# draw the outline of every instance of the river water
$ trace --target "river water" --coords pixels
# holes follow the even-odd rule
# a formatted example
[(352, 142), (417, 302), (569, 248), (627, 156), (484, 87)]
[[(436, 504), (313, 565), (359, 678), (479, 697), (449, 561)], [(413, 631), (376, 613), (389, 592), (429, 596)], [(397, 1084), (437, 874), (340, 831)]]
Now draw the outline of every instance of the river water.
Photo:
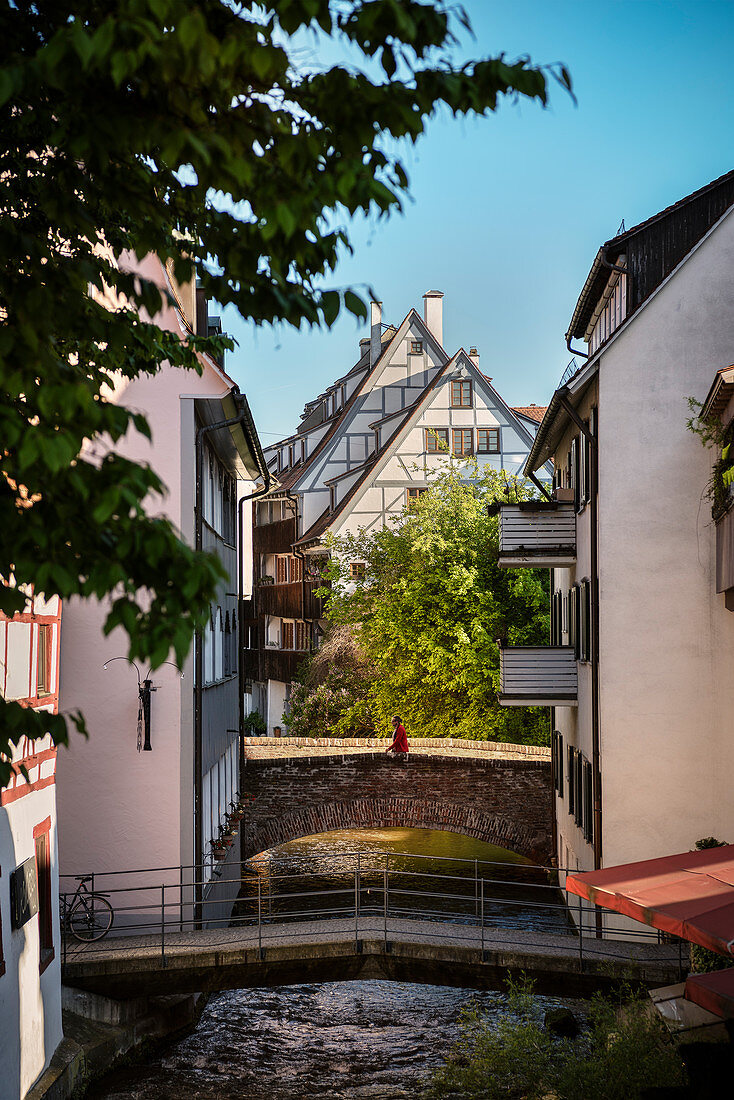
[[(507, 1007), (505, 994), (449, 987), (378, 981), (343, 982), (229, 991), (211, 997), (195, 1030), (145, 1062), (110, 1075), (87, 1095), (93, 1100), (315, 1100), (330, 1097), (346, 1100), (403, 1100), (422, 1096), (434, 1070), (442, 1063), (457, 1039), (460, 1013), (474, 1001), (491, 1017)], [(456, 867), (449, 858), (477, 861), (480, 875), (501, 879), (507, 885), (492, 889), (492, 924), (516, 924), (525, 928), (562, 930), (563, 913), (536, 909), (538, 873), (526, 869), (527, 863), (513, 853), (461, 836), (430, 830), (387, 829), (338, 832), (300, 839), (255, 857), (253, 869), (272, 897), (269, 905), (275, 916), (280, 905), (277, 876), (306, 867), (326, 885), (335, 880), (334, 852), (343, 856), (340, 866), (379, 867), (386, 857), (392, 867), (410, 868), (409, 854), (434, 856), (433, 873), (453, 873)], [(559, 998), (538, 997), (541, 1009), (570, 1003)]]

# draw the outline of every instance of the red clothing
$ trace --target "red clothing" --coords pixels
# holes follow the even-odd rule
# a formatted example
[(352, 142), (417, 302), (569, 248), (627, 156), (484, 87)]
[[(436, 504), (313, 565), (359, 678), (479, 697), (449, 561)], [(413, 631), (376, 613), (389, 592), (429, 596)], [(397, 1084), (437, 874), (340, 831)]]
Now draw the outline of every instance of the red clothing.
[(395, 731), (393, 743), (390, 748), (397, 753), (405, 753), (409, 752), (407, 735), (404, 727), (401, 723)]

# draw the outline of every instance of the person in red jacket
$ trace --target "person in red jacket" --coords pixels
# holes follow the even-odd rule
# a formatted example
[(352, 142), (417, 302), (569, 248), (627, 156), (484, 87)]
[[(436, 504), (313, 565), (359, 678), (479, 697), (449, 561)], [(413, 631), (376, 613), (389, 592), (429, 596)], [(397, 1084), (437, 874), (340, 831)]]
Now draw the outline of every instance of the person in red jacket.
[(399, 716), (395, 716), (390, 720), (394, 731), (394, 740), (385, 753), (394, 752), (398, 755), (406, 754), (409, 752), (407, 734)]

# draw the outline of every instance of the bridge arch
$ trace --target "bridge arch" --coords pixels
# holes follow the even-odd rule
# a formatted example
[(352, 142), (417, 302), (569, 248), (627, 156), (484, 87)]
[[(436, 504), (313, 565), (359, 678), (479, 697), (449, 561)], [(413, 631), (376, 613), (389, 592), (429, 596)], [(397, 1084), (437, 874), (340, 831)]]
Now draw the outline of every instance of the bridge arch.
[(550, 768), (546, 761), (481, 759), (412, 754), (408, 760), (394, 760), (381, 753), (247, 760), (243, 778), (245, 790), (252, 796), (243, 825), (243, 858), (249, 857), (267, 849), (307, 835), (354, 828), (429, 828), (462, 834), (512, 850), (538, 863), (547, 863), (552, 853), (551, 796)]
[(460, 834), (513, 851), (535, 862), (546, 860), (544, 839), (510, 817), (480, 811), (463, 803), (448, 800), (439, 802), (404, 797), (355, 798), (349, 801), (324, 803), (303, 807), (266, 820), (247, 832), (247, 857), (305, 836), (358, 828), (400, 828), (433, 829)]

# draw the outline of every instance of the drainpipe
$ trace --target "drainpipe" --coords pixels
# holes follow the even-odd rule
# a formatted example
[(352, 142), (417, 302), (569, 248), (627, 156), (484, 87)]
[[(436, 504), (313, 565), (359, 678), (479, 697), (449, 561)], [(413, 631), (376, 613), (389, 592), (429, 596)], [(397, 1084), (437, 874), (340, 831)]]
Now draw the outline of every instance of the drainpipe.
[[(591, 498), (590, 502), (591, 544), (592, 628), (592, 783), (594, 821), (593, 834), (594, 869), (600, 869), (602, 858), (602, 798), (600, 761), (599, 666), (599, 593), (598, 560), (598, 409), (594, 417), (594, 431), (590, 429), (589, 423), (583, 420), (566, 396), (562, 394), (560, 401), (562, 408), (585, 436), (590, 449), (591, 463)], [(597, 906), (597, 934), (601, 933), (601, 913)]]
[[(203, 651), (201, 630), (197, 630), (194, 640), (194, 873), (198, 865), (202, 875), (195, 879), (195, 926), (200, 927), (202, 916), (203, 888), (203, 828), (202, 805), (203, 769), (202, 737), (203, 717)], [(237, 415), (215, 423), (197, 428), (195, 438), (195, 548), (199, 553), (202, 549), (203, 535), (202, 492), (202, 443), (204, 436), (216, 430), (244, 423), (248, 412), (243, 406)]]
[(566, 345), (569, 352), (574, 356), (580, 356), (587, 359), (589, 358), (589, 353), (581, 350), (572, 348), (571, 343), (572, 336), (566, 335)]

